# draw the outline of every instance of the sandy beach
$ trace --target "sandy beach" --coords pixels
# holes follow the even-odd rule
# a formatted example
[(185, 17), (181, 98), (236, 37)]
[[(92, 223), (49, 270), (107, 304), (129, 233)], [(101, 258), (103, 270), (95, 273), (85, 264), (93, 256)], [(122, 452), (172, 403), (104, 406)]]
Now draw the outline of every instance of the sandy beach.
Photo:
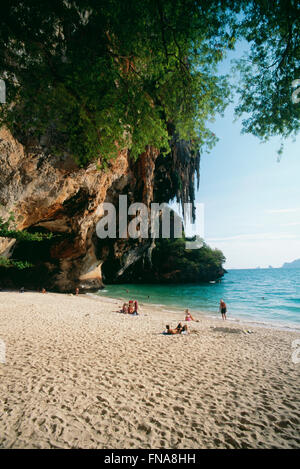
[[(162, 311), (149, 305), (141, 307), (141, 314), (136, 317), (116, 313), (122, 302), (114, 299), (54, 294), (0, 292), (0, 337), (6, 348), (5, 363), (0, 363), (0, 448), (169, 448), (300, 448), (300, 396), (299, 381), (300, 365), (292, 361), (292, 342), (299, 337), (299, 333), (249, 326), (236, 322), (207, 319), (198, 314), (199, 322), (189, 323), (190, 335), (166, 336), (161, 334), (167, 323), (174, 327), (184, 318), (183, 312)], [(253, 333), (245, 333), (249, 328)]]

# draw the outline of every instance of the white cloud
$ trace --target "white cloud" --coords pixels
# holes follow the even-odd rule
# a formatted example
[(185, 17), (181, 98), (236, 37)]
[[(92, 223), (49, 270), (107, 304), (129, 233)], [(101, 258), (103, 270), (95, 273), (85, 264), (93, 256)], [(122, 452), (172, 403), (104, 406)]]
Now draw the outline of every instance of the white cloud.
[(274, 267), (281, 267), (284, 262), (290, 262), (296, 259), (300, 258), (300, 240), (298, 236), (297, 238), (287, 240), (281, 239), (265, 240), (234, 240), (230, 242), (224, 242), (208, 243), (211, 247), (221, 249), (227, 260), (225, 264), (225, 268), (254, 268), (258, 266), (263, 267), (267, 267), (271, 265)]
[(282, 224), (279, 226), (284, 227), (299, 226), (300, 226), (300, 222), (292, 222), (290, 223)]
[(273, 240), (281, 240), (294, 239), (299, 237), (295, 234), (289, 233), (276, 233), (271, 232), (267, 233), (242, 234), (233, 236), (216, 238), (209, 238), (205, 240), (209, 243), (214, 242), (212, 243), (219, 242), (243, 241), (257, 241), (266, 240), (264, 241)]
[(299, 212), (300, 211), (300, 207), (296, 208), (292, 208), (280, 209), (270, 210), (266, 210), (266, 213), (273, 214), (291, 213)]

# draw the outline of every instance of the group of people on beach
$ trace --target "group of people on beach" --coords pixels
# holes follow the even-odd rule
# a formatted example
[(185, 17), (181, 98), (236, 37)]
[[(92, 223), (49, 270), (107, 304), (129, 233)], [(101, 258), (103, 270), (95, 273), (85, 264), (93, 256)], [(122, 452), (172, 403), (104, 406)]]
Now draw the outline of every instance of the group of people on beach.
[[(169, 325), (166, 325), (166, 329), (163, 333), (166, 335), (184, 334), (188, 334), (189, 330), (187, 325), (182, 325), (182, 323), (180, 322), (175, 329), (171, 329)], [(188, 308), (185, 311), (185, 321), (192, 321), (199, 322), (199, 320), (195, 319), (191, 314)]]
[[(164, 333), (164, 334), (169, 335), (173, 335), (177, 334), (188, 333), (189, 332), (188, 327), (187, 325), (182, 326), (180, 322), (177, 327), (175, 329), (171, 329), (169, 325), (166, 325), (166, 329)], [(221, 299), (220, 302), (219, 310), (222, 316), (222, 320), (226, 320), (227, 307), (225, 302)], [(195, 319), (187, 308), (185, 311), (185, 321), (192, 321), (199, 322), (199, 320)]]
[(140, 315), (138, 311), (139, 309), (137, 300), (131, 300), (127, 303), (124, 303), (120, 312), (124, 314)]
[[(45, 294), (47, 293), (46, 289), (43, 287), (42, 289), (38, 288), (37, 291), (42, 293)], [(75, 290), (75, 295), (78, 296), (80, 292), (79, 288), (77, 286)], [(21, 287), (19, 291), (20, 293), (24, 293), (26, 291), (25, 288), (26, 287)]]
[[(129, 302), (124, 304), (119, 312), (124, 314), (139, 315), (138, 309), (139, 309), (137, 300), (129, 300)], [(162, 334), (169, 335), (184, 334), (188, 334), (189, 330), (187, 325), (184, 325), (180, 322), (177, 327), (173, 329), (168, 325), (166, 325), (166, 329)], [(221, 313), (223, 320), (226, 320), (226, 316), (227, 308), (226, 304), (221, 298), (220, 303), (219, 310)], [(199, 322), (199, 320), (194, 318), (188, 308), (185, 311), (185, 321), (189, 322), (192, 321)]]
[[(43, 293), (43, 294), (47, 293), (45, 288), (43, 287), (42, 289), (38, 288), (37, 291)], [(21, 293), (25, 293), (26, 289), (25, 291), (25, 287), (21, 287), (19, 291)]]
[[(120, 311), (120, 313), (126, 314), (139, 315), (139, 308), (137, 300), (129, 300), (129, 303), (124, 303)], [(188, 329), (187, 325), (182, 326), (180, 322), (175, 329), (171, 329), (169, 325), (166, 325), (166, 329), (165, 334), (172, 335), (184, 333), (188, 333)], [(225, 302), (221, 299), (220, 301), (219, 310), (222, 316), (222, 320), (226, 320), (227, 307)], [(185, 321), (192, 321), (199, 322), (199, 320), (195, 319), (190, 312), (188, 308), (185, 311)], [(75, 290), (75, 295), (78, 296), (80, 291), (78, 287)], [(20, 293), (24, 293), (26, 288), (22, 287), (20, 289)], [(41, 292), (45, 294), (47, 289), (42, 288)], [(40, 291), (40, 289), (37, 290)]]

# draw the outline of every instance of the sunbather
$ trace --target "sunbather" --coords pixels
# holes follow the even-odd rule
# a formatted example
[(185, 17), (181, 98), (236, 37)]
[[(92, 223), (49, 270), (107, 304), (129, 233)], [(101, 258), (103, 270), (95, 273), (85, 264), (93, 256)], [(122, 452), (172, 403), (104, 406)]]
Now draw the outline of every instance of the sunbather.
[(171, 329), (169, 325), (166, 325), (166, 334), (170, 335), (181, 334), (183, 332), (188, 333), (188, 329), (187, 325), (182, 326), (182, 325), (180, 322), (177, 327), (175, 329)]
[(134, 312), (133, 300), (131, 300), (129, 301), (128, 310), (128, 314), (133, 314)]
[(199, 320), (196, 320), (191, 314), (188, 308), (187, 310), (186, 308), (185, 313), (185, 320), (188, 321), (192, 321), (199, 322)]

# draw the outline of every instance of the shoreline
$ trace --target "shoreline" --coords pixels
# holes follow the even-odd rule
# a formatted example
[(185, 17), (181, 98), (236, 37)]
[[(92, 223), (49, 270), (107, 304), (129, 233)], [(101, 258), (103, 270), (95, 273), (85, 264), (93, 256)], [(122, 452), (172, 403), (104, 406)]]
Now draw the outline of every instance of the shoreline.
[[(254, 319), (238, 318), (227, 317), (227, 321), (235, 323), (243, 324), (246, 326), (248, 325), (252, 327), (260, 327), (275, 330), (300, 333), (300, 325), (292, 323), (289, 325), (280, 324), (275, 322), (271, 322), (264, 321), (260, 322)], [(166, 312), (170, 311), (179, 312), (184, 316), (184, 308), (178, 307), (174, 305), (167, 305), (152, 303), (146, 303), (139, 301), (140, 305), (148, 306), (150, 307), (159, 309)], [(212, 311), (196, 310), (198, 309), (189, 308), (192, 314), (200, 314), (204, 318), (215, 320), (221, 319), (218, 314)], [(90, 296), (94, 296), (98, 298), (107, 298), (113, 300), (118, 300), (124, 302), (129, 301), (124, 297), (119, 296), (113, 297), (103, 295), (96, 293), (85, 293), (85, 295)]]
[[(230, 312), (226, 320), (230, 323), (235, 323), (246, 326), (280, 331), (300, 333), (300, 324), (289, 322), (291, 323), (285, 324), (274, 321), (259, 321), (255, 319), (234, 317), (230, 317), (231, 313)], [(173, 305), (145, 302), (139, 299), (139, 304), (152, 309), (168, 312), (172, 311), (175, 313), (180, 313), (183, 318), (185, 308)], [(93, 292), (80, 293), (79, 296), (84, 296), (97, 299), (103, 299), (114, 302), (115, 301), (128, 302), (128, 298), (121, 296), (109, 296), (98, 294), (102, 291), (101, 289), (97, 292)], [(212, 311), (195, 309), (191, 307), (187, 308), (195, 315), (199, 314), (202, 318), (210, 320), (220, 320), (219, 313)], [(72, 296), (76, 295), (73, 293), (68, 293), (47, 291), (47, 294)], [(19, 290), (15, 289), (1, 289), (0, 293), (19, 293)], [(35, 293), (39, 294), (42, 293), (35, 290), (26, 290), (25, 293)], [(242, 269), (234, 269), (238, 271)], [(251, 270), (257, 270), (256, 268)]]
[[(0, 292), (0, 338), (6, 346), (6, 360), (0, 366), (0, 448), (167, 449), (232, 448), (300, 448), (300, 407), (299, 373), (300, 363), (293, 363), (293, 342), (300, 337), (296, 332), (289, 332), (251, 326), (251, 334), (241, 324), (198, 316), (199, 322), (184, 322), (182, 311), (164, 311), (149, 305), (144, 305), (139, 316), (124, 315), (116, 312), (121, 303), (118, 299), (85, 295), (27, 292)], [(188, 325), (190, 333), (186, 335), (167, 336), (162, 334), (166, 324), (176, 328), (179, 320)]]

